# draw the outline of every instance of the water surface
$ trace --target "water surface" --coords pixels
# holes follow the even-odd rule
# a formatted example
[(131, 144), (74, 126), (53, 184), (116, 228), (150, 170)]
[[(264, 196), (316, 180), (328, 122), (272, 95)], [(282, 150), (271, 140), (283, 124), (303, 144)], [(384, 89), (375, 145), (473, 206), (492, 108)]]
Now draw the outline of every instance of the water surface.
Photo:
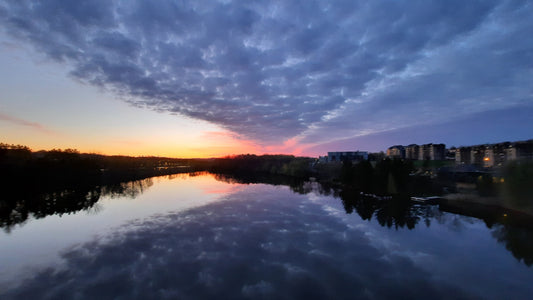
[(0, 234), (1, 287), (0, 297), (29, 299), (162, 298), (260, 298), (358, 298), (369, 299), (392, 298), (461, 298), (526, 299), (533, 295), (533, 270), (526, 260), (531, 256), (514, 253), (516, 241), (531, 240), (530, 231), (496, 224), (489, 227), (480, 219), (440, 211), (436, 206), (409, 206), (400, 213), (387, 213), (387, 209), (367, 209), (376, 203), (359, 202), (353, 205), (322, 191), (316, 183), (308, 183), (297, 188), (280, 185), (242, 184), (229, 180), (221, 181), (209, 174), (184, 175), (153, 178), (124, 185), (120, 192), (101, 192), (96, 202), (69, 213), (41, 215), (35, 209), (24, 222), (3, 221), (5, 231)]

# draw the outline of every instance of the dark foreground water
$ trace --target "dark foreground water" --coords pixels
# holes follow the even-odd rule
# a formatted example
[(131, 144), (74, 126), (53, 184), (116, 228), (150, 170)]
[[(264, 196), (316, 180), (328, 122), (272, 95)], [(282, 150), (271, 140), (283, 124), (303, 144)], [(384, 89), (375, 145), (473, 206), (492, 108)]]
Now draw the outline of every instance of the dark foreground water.
[[(495, 224), (490, 228), (480, 219), (442, 212), (435, 206), (410, 206), (401, 216), (381, 210), (368, 210), (361, 206), (377, 205), (367, 202), (351, 206), (335, 197), (325, 194), (312, 182), (298, 188), (260, 184), (242, 184), (220, 181), (208, 174), (190, 176), (185, 174), (171, 177), (161, 177), (125, 184), (117, 189), (99, 191), (96, 198), (89, 192), (79, 197), (80, 209), (47, 209), (47, 203), (40, 209), (28, 209), (18, 217), (14, 209), (10, 218), (2, 221), (4, 229), (0, 236), (0, 299), (197, 299), (202, 298), (249, 299), (446, 299), (455, 298), (530, 299), (533, 295), (533, 269), (531, 265), (531, 253), (519, 253), (531, 249), (517, 244), (532, 241), (531, 231)], [(51, 197), (41, 201), (60, 201)]]

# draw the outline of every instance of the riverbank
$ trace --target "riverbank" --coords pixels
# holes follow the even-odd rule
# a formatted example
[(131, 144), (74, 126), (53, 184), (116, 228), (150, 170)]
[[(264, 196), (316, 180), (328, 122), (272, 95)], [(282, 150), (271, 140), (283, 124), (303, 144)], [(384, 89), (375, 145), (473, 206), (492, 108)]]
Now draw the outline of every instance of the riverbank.
[(451, 193), (441, 197), (446, 201), (447, 205), (462, 208), (466, 208), (474, 206), (486, 206), (488, 210), (498, 210), (504, 213), (506, 212), (516, 214), (518, 213), (526, 215), (533, 220), (533, 206), (529, 205), (518, 205), (517, 201), (512, 201), (510, 196), (506, 196), (501, 190), (493, 195), (487, 196), (480, 195), (475, 184), (461, 183), (456, 183), (457, 193)]
[(498, 197), (485, 197), (474, 194), (460, 193), (449, 194), (442, 197), (443, 201), (442, 202), (446, 207), (453, 208), (457, 208), (463, 210), (471, 210), (491, 212), (505, 216), (514, 215), (521, 216), (521, 218), (530, 218), (533, 222), (533, 208), (529, 207), (517, 207)]

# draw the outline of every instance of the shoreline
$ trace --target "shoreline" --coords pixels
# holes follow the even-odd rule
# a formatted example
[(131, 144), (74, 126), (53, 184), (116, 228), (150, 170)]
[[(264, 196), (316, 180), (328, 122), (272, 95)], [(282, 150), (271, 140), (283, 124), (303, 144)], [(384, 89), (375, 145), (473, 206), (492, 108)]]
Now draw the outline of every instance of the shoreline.
[(461, 214), (479, 218), (479, 216), (484, 216), (483, 218), (488, 224), (495, 223), (500, 223), (504, 224), (511, 223), (515, 224), (516, 223), (533, 229), (533, 208), (518, 208), (502, 202), (504, 202), (501, 198), (495, 197), (482, 197), (476, 194), (464, 193), (457, 193), (455, 194), (449, 194), (442, 197), (443, 201), (439, 203), (439, 208), (444, 211), (454, 213), (461, 212)]

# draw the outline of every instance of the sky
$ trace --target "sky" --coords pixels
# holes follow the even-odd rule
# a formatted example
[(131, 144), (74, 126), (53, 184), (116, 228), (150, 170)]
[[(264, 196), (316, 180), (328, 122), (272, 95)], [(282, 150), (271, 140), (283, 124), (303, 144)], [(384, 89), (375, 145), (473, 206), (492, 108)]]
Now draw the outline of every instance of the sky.
[(328, 151), (382, 151), (395, 144), (445, 143), (447, 147), (533, 139), (533, 1), (413, 1), (391, 0), (363, 1), (122, 1), (118, 0), (68, 1), (0, 1), (0, 142), (29, 145), (32, 149), (75, 148), (83, 152), (181, 157), (209, 157), (243, 153), (281, 153), (312, 156), (324, 155)]

